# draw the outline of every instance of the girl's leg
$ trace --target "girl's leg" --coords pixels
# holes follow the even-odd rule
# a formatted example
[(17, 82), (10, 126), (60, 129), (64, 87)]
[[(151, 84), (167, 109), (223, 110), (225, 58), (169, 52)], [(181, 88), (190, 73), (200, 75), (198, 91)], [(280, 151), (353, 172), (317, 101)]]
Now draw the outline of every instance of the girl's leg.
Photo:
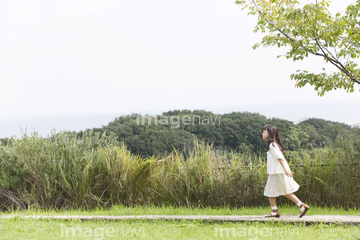
[(295, 195), (291, 193), (292, 194), (284, 195), (284, 196), (292, 201), (300, 208), (300, 212), (299, 217), (300, 217), (304, 216), (309, 209), (309, 206), (304, 203), (301, 202)]
[(277, 208), (276, 203), (276, 198), (274, 197), (268, 197), (269, 199), (270, 204), (272, 208), (272, 212), (269, 214), (264, 216), (267, 218), (270, 217), (274, 217), (279, 218), (280, 216), (280, 214)]
[(270, 205), (273, 207), (277, 206), (276, 205), (276, 198), (274, 197), (268, 197), (269, 199)]
[(284, 196), (295, 203), (296, 204), (300, 201), (292, 192), (291, 194), (285, 195)]

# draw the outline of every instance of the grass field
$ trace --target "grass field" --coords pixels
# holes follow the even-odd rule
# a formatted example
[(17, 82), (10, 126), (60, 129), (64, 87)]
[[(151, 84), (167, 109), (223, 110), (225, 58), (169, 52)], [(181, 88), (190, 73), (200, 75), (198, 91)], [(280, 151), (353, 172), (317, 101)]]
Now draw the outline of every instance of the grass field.
[[(40, 138), (36, 135), (23, 137), (6, 145), (0, 145), (0, 209), (4, 210), (3, 215), (11, 214), (18, 216), (10, 219), (0, 218), (0, 239), (195, 239), (360, 239), (360, 230), (358, 225), (325, 224), (321, 223), (311, 225), (276, 222), (252, 223), (209, 222), (205, 221), (145, 220), (104, 221), (100, 220), (82, 221), (78, 220), (22, 219), (22, 215), (219, 215), (254, 215), (263, 216), (271, 211), (268, 201), (262, 194), (266, 180), (266, 163), (261, 155), (250, 156), (218, 154), (213, 147), (196, 141), (194, 151), (186, 161), (183, 155), (175, 151), (161, 160), (154, 157), (147, 159), (133, 155), (124, 144), (119, 145), (112, 137), (90, 133), (79, 138), (71, 133), (61, 133), (46, 139)], [(301, 196), (301, 200), (311, 206), (308, 215), (360, 215), (359, 198), (360, 167), (353, 143), (344, 143), (344, 147), (337, 150), (315, 151), (314, 155), (304, 154), (303, 167), (293, 168), (296, 179), (301, 186), (297, 195)], [(299, 209), (284, 198), (278, 198), (277, 203), (281, 215), (298, 215)], [(330, 206), (324, 209), (315, 206)], [(207, 206), (221, 206), (218, 208), (211, 208)]]
[[(265, 156), (259, 153), (245, 154), (232, 152), (230, 153), (217, 151), (215, 147), (194, 138), (194, 149), (187, 156), (175, 150), (166, 156), (159, 158), (154, 156), (150, 158), (132, 154), (126, 145), (115, 140), (115, 136), (90, 132), (79, 137), (75, 133), (63, 132), (47, 138), (39, 137), (35, 132), (32, 136), (25, 135), (20, 139), (13, 139), (6, 144), (0, 144), (0, 210), (25, 209), (32, 207), (47, 209), (77, 209), (81, 208), (92, 209), (99, 207), (106, 208), (115, 205), (137, 206), (150, 204), (157, 206), (170, 205), (180, 207), (218, 207), (229, 206), (233, 207), (244, 206), (249, 207), (268, 206), (267, 200), (263, 195), (265, 185), (267, 180)], [(338, 143), (336, 148), (316, 149), (309, 152), (302, 152), (302, 158), (295, 163), (302, 165), (293, 168), (295, 181), (301, 186), (296, 195), (301, 197), (301, 201), (322, 206), (334, 207), (340, 205), (346, 209), (357, 208), (360, 201), (360, 169), (357, 142), (344, 140)], [(278, 204), (282, 205), (290, 202), (285, 198), (279, 198)]]
[[(146, 206), (128, 207), (119, 205), (106, 209), (100, 208), (92, 210), (49, 210), (37, 209), (39, 210), (30, 209), (26, 211), (15, 211), (3, 213), (3, 214), (28, 215), (80, 215), (263, 215), (268, 213), (271, 211), (271, 207), (264, 207), (248, 208), (250, 207), (236, 208), (196, 208), (177, 207), (167, 206), (160, 207), (152, 206)], [(322, 208), (324, 207), (315, 207), (310, 205), (312, 210), (308, 211), (310, 215), (360, 215), (360, 209), (357, 208), (346, 210), (340, 207)], [(278, 205), (278, 209), (282, 215), (297, 215), (299, 212), (299, 208), (293, 204), (291, 205)]]
[[(290, 224), (278, 222), (256, 223), (238, 223), (195, 221), (133, 220), (113, 221), (83, 221), (71, 220), (67, 221), (55, 220), (23, 220), (20, 215), (33, 215), (37, 214), (46, 215), (139, 215), (154, 214), (159, 215), (163, 214), (174, 215), (262, 215), (269, 212), (269, 208), (242, 208), (236, 209), (222, 208), (218, 209), (202, 208), (193, 209), (166, 207), (159, 208), (153, 207), (143, 207), (129, 208), (121, 206), (117, 206), (107, 210), (101, 209), (90, 211), (46, 211), (42, 210), (16, 211), (2, 215), (13, 214), (20, 216), (13, 219), (1, 219), (0, 234), (0, 239), (270, 239), (354, 239), (360, 238), (360, 226), (354, 225), (323, 224), (321, 223), (308, 226), (304, 224)], [(312, 207), (308, 215), (359, 215), (360, 211), (356, 209), (346, 211), (340, 208), (322, 208)], [(291, 206), (278, 206), (283, 215), (298, 215), (298, 208)]]

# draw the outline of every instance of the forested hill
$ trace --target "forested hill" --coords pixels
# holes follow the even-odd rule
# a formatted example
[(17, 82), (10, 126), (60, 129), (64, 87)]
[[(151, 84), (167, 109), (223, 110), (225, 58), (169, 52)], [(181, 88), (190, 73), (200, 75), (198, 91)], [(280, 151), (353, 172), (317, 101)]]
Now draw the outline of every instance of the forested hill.
[(146, 156), (166, 154), (176, 149), (180, 151), (191, 148), (193, 141), (193, 135), (224, 150), (233, 150), (237, 152), (265, 152), (265, 144), (262, 138), (262, 127), (266, 124), (273, 124), (277, 126), (285, 146), (286, 150), (295, 151), (301, 149), (307, 149), (323, 147), (329, 143), (335, 141), (338, 135), (346, 135), (350, 134), (352, 128), (346, 124), (318, 119), (309, 119), (298, 124), (292, 122), (287, 120), (276, 118), (268, 118), (257, 113), (243, 112), (235, 112), (217, 115), (203, 110), (176, 110), (165, 112), (161, 115), (152, 116), (135, 114), (120, 116), (106, 126), (99, 128), (95, 128), (92, 130), (99, 132), (109, 131), (113, 132), (118, 136), (120, 141), (124, 141), (128, 147), (134, 153)]

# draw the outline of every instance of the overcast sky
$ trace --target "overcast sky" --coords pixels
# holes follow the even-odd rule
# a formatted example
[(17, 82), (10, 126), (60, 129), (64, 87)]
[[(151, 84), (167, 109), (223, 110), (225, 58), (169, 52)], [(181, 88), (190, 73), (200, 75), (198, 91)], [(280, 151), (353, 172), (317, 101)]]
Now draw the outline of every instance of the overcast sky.
[[(324, 67), (331, 69), (323, 60), (312, 57), (299, 63), (275, 56), (285, 53), (285, 49), (263, 48), (252, 50), (252, 46), (261, 39), (262, 35), (253, 33), (257, 18), (246, 14), (231, 0), (186, 0), (180, 1), (158, 0), (63, 0), (59, 1), (39, 0), (0, 0), (0, 77), (1, 81), (0, 96), (0, 137), (20, 136), (20, 128), (36, 131), (45, 136), (52, 130), (80, 130), (105, 125), (116, 117), (133, 113), (156, 114), (175, 109), (201, 109), (220, 114), (236, 111), (258, 112), (268, 117), (277, 117), (293, 121), (314, 117), (351, 124), (360, 122), (360, 115), (357, 110), (360, 102), (360, 92), (346, 93), (343, 89), (327, 93), (320, 98), (312, 87), (294, 88), (295, 82), (290, 80), (290, 74), (299, 69), (308, 69), (317, 72)], [(332, 7), (337, 11), (344, 11), (347, 5), (356, 2), (348, 0), (335, 0)]]

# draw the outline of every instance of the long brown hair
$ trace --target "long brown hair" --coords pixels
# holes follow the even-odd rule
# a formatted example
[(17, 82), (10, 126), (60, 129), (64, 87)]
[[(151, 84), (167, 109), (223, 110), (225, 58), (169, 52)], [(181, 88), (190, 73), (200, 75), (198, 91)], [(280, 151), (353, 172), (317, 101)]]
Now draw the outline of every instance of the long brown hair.
[(274, 142), (278, 144), (279, 147), (281, 152), (285, 155), (284, 147), (281, 140), (277, 129), (275, 125), (269, 124), (266, 125), (262, 127), (263, 130), (267, 130), (267, 131), (269, 135), (267, 142), (267, 151), (269, 151), (269, 145)]

